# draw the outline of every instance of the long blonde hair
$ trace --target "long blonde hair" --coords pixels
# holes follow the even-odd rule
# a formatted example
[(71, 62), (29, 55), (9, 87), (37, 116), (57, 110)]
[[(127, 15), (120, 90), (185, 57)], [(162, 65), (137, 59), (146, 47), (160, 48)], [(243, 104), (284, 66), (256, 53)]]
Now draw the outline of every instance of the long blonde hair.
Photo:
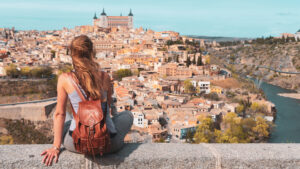
[(100, 67), (98, 63), (94, 60), (95, 56), (95, 53), (93, 48), (93, 44), (90, 38), (85, 35), (80, 35), (82, 36), (75, 37), (72, 41), (70, 47), (71, 55), (75, 72), (74, 72), (78, 80), (80, 85), (88, 96), (94, 100), (102, 98), (101, 97), (102, 84), (101, 80)]

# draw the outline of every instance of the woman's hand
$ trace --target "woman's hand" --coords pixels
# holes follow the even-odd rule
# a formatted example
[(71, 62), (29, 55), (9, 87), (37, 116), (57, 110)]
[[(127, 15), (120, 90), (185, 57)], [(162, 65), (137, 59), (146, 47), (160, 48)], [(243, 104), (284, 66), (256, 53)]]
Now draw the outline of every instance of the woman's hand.
[(53, 147), (49, 149), (48, 149), (41, 153), (41, 156), (45, 155), (45, 156), (42, 161), (42, 163), (43, 163), (47, 166), (48, 166), (52, 165), (52, 161), (54, 158), (55, 163), (57, 163), (59, 155), (60, 152), (58, 148), (54, 147)]

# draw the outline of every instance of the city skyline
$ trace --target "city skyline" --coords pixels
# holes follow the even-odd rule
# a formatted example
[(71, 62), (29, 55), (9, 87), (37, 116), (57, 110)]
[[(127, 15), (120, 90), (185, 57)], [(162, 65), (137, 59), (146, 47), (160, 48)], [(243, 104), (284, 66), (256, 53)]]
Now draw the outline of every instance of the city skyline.
[(229, 0), (225, 2), (220, 0), (212, 2), (203, 2), (194, 0), (182, 1), (172, 1), (168, 0), (161, 2), (157, 0), (150, 1), (127, 0), (126, 2), (118, 0), (110, 2), (104, 1), (88, 0), (84, 2), (67, 0), (61, 1), (56, 0), (50, 1), (44, 1), (30, 0), (23, 2), (13, 0), (9, 2), (5, 1), (1, 2), (0, 11), (2, 18), (0, 22), (0, 27), (14, 27), (18, 30), (28, 30), (32, 29), (43, 30), (58, 30), (64, 27), (71, 28), (81, 25), (93, 25), (93, 18), (95, 11), (98, 17), (104, 7), (107, 15), (128, 15), (130, 9), (132, 9), (134, 16), (134, 25), (136, 28), (140, 26), (157, 31), (172, 30), (176, 31), (183, 35), (197, 35), (214, 36), (237, 37), (248, 37), (277, 36), (281, 33), (286, 32), (295, 33), (300, 27), (300, 25), (297, 19), (300, 15), (300, 12), (296, 10), (300, 3), (295, 0), (282, 1), (280, 0), (267, 0), (262, 2), (257, 0), (240, 2), (237, 0)]

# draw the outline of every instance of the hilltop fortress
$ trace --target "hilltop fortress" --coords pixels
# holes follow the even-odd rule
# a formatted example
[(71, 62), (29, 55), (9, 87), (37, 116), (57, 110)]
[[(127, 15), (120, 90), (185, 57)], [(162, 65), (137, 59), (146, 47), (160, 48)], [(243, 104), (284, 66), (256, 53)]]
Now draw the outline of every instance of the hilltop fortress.
[(94, 23), (94, 26), (97, 26), (103, 28), (114, 28), (121, 27), (131, 29), (133, 28), (133, 14), (131, 8), (128, 16), (122, 16), (122, 14), (119, 16), (107, 16), (104, 9), (103, 10), (101, 14), (100, 13), (99, 19), (96, 14), (96, 12), (93, 19)]

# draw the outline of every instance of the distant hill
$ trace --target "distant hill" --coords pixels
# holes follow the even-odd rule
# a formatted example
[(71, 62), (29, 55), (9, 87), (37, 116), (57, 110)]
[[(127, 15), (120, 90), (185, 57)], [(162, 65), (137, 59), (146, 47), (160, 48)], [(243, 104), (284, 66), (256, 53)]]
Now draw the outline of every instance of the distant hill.
[(185, 35), (188, 37), (200, 39), (203, 39), (207, 41), (214, 41), (218, 42), (233, 41), (247, 40), (251, 40), (251, 38), (247, 38), (231, 37), (226, 37), (210, 36), (206, 36), (190, 35)]
[[(291, 74), (289, 75), (281, 73), (277, 73), (266, 68), (271, 68), (279, 71), (288, 72), (300, 72), (300, 42), (287, 42), (283, 44), (278, 43), (270, 44), (266, 43), (266, 44), (257, 43), (245, 45), (238, 45), (234, 47), (220, 50), (216, 50), (212, 48), (208, 51), (211, 56), (211, 61), (217, 64), (222, 65), (227, 63), (227, 66), (232, 70), (239, 74), (245, 75), (249, 75), (253, 77), (260, 78), (267, 82), (287, 89), (296, 90), (300, 93), (300, 74), (295, 75)], [(261, 66), (263, 68), (258, 68), (257, 66)]]

